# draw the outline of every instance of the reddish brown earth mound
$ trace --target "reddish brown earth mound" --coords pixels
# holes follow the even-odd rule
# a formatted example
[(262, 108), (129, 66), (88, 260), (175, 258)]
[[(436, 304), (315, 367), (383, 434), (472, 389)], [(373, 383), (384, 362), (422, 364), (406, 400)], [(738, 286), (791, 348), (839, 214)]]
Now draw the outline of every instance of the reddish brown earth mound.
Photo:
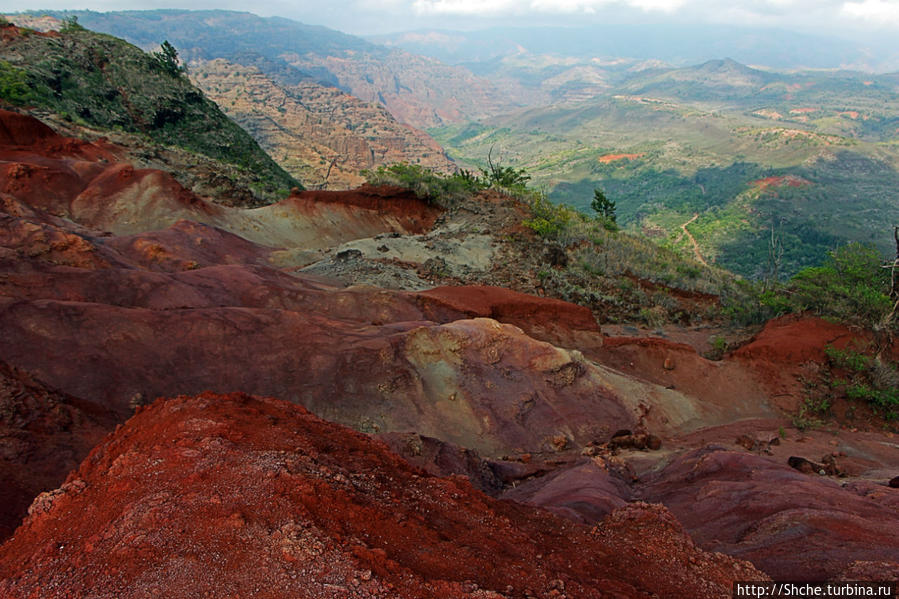
[(673, 511), (702, 547), (750, 560), (774, 578), (782, 580), (824, 580), (834, 578), (853, 561), (885, 562), (899, 565), (899, 514), (894, 507), (899, 491), (879, 485), (879, 494), (892, 497), (868, 497), (868, 487), (844, 488), (836, 481), (820, 476), (803, 474), (791, 468), (751, 454), (710, 447), (684, 454), (652, 479), (638, 496), (650, 501), (662, 502)]
[(768, 322), (762, 331), (749, 342), (732, 353), (733, 360), (755, 374), (755, 378), (760, 381), (775, 404), (789, 411), (796, 411), (802, 393), (799, 377), (804, 374), (803, 369), (807, 364), (826, 362), (825, 348), (831, 346), (837, 349), (843, 349), (856, 344), (864, 345), (868, 342), (865, 336), (844, 326), (813, 317), (785, 316)]
[(290, 200), (300, 203), (328, 203), (354, 207), (378, 212), (380, 214), (389, 214), (401, 220), (410, 233), (418, 234), (430, 230), (441, 210), (435, 206), (424, 203), (411, 190), (393, 186), (378, 186), (364, 185), (356, 189), (348, 191), (338, 191), (316, 190), (304, 191), (292, 196)]
[(32, 146), (41, 141), (57, 137), (56, 133), (49, 127), (31, 117), (0, 109), (0, 144), (8, 146)]
[(413, 468), (368, 437), (318, 419), (301, 408), (285, 402), (236, 394), (225, 396), (207, 394), (159, 402), (141, 412), (91, 454), (61, 489), (37, 498), (23, 527), (0, 550), (0, 594), (6, 597), (114, 596), (121, 599), (132, 597), (385, 597), (622, 597), (716, 598), (728, 595), (733, 580), (765, 578), (747, 563), (697, 549), (664, 507), (635, 504), (618, 511), (598, 528), (583, 527), (523, 505), (489, 499), (461, 478), (438, 479)]
[[(482, 317), (491, 318), (517, 326), (535, 338), (559, 344), (571, 343), (574, 337), (591, 337), (592, 344), (601, 344), (602, 335), (594, 316), (589, 308), (555, 299), (528, 295), (504, 288), (483, 286), (465, 286), (461, 287), (439, 287), (420, 293), (424, 314), (433, 320), (445, 321), (448, 314), (460, 314), (470, 317)], [(577, 335), (585, 332), (589, 335)]]
[(734, 357), (748, 360), (765, 361), (784, 366), (795, 366), (810, 361), (823, 362), (826, 358), (824, 351), (825, 347), (832, 346), (838, 349), (844, 349), (852, 343), (865, 340), (862, 336), (843, 325), (829, 322), (819, 318), (807, 317), (786, 316), (768, 322), (763, 330), (748, 343), (733, 353)]

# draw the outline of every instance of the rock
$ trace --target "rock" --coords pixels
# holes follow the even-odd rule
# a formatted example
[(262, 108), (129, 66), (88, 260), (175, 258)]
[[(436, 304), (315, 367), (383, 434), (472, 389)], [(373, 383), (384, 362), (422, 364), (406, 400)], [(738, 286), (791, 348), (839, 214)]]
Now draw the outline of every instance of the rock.
[(889, 481), (888, 486), (892, 488), (899, 488), (899, 476), (898, 476), (896, 477), (895, 477)]
[(755, 449), (757, 445), (757, 440), (747, 435), (741, 435), (735, 439), (735, 443), (745, 448), (746, 450), (751, 451)]
[(788, 465), (797, 470), (806, 474), (818, 474), (824, 470), (823, 466), (804, 458), (797, 456), (791, 456), (788, 460)]
[[(378, 103), (367, 103), (337, 89), (306, 80), (291, 86), (280, 85), (254, 67), (237, 65), (220, 59), (191, 65), (190, 74), (193, 81), (235, 121), (253, 134), (262, 147), (288, 172), (310, 185), (330, 189), (350, 189), (365, 182), (362, 170), (375, 170), (380, 166), (403, 162), (416, 164), (441, 172), (452, 172), (453, 166), (440, 147), (429, 135), (410, 126), (399, 123)], [(362, 136), (355, 130), (365, 130)]]

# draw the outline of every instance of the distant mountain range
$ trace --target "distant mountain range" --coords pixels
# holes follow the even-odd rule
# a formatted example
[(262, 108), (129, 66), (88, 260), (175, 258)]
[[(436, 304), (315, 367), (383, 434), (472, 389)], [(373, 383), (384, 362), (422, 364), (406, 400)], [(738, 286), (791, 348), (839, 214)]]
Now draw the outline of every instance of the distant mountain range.
[(52, 12), (57, 17), (76, 16), (84, 27), (122, 37), (145, 49), (156, 48), (164, 39), (174, 44), (185, 61), (223, 59), (236, 64), (255, 67), (278, 83), (289, 86), (308, 81), (332, 85), (366, 102), (377, 102), (383, 105), (399, 120), (420, 129), (507, 112), (516, 107), (487, 80), (475, 76), (468, 71), (398, 49), (393, 49), (336, 31), (277, 17), (264, 18), (248, 13), (217, 11), (158, 10), (100, 13), (88, 11)]
[(822, 69), (847, 68), (880, 72), (899, 70), (899, 53), (891, 41), (872, 36), (865, 45), (851, 41), (774, 29), (725, 26), (716, 27), (650, 24), (638, 25), (609, 24), (586, 27), (525, 27), (491, 28), (473, 31), (425, 30), (373, 36), (367, 38), (373, 42), (434, 58), (450, 64), (463, 65), (477, 72), (507, 57), (525, 54), (585, 59), (602, 58), (626, 58), (638, 61), (660, 60), (672, 66), (685, 66), (702, 62), (714, 57), (729, 56), (742, 63), (781, 69)]

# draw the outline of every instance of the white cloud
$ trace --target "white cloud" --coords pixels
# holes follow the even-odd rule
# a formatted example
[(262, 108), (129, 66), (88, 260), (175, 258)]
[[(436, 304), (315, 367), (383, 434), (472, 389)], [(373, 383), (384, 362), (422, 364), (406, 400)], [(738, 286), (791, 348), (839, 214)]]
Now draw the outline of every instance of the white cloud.
[(859, 2), (848, 2), (843, 5), (841, 12), (847, 16), (855, 18), (882, 24), (899, 24), (899, 2), (884, 0), (863, 0)]
[(517, 15), (529, 13), (556, 14), (595, 13), (598, 9), (615, 5), (636, 8), (646, 11), (672, 12), (685, 5), (688, 0), (530, 0), (526, 2), (514, 0), (413, 0), (413, 9), (417, 14), (428, 15), (442, 14), (451, 15), (490, 15), (513, 14)]
[(412, 9), (419, 14), (443, 14), (466, 15), (486, 15), (499, 14), (505, 12), (518, 12), (513, 9), (521, 5), (513, 0), (414, 0)]

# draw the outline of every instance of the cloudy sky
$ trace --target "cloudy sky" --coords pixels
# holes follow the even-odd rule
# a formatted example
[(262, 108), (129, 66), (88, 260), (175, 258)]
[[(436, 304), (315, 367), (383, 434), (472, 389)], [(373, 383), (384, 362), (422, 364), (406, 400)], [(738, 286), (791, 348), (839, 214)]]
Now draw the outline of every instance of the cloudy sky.
[(69, 0), (13, 0), (5, 3), (4, 11), (30, 10), (35, 8), (113, 10), (167, 8), (219, 8), (250, 11), (265, 16), (283, 16), (356, 34), (383, 33), (433, 27), (472, 29), (497, 25), (588, 24), (593, 21), (624, 23), (667, 22), (705, 24), (760, 25), (812, 33), (820, 33), (858, 39), (868, 35), (899, 33), (899, 0), (527, 0), (325, 0), (273, 0), (256, 6), (240, 0)]

